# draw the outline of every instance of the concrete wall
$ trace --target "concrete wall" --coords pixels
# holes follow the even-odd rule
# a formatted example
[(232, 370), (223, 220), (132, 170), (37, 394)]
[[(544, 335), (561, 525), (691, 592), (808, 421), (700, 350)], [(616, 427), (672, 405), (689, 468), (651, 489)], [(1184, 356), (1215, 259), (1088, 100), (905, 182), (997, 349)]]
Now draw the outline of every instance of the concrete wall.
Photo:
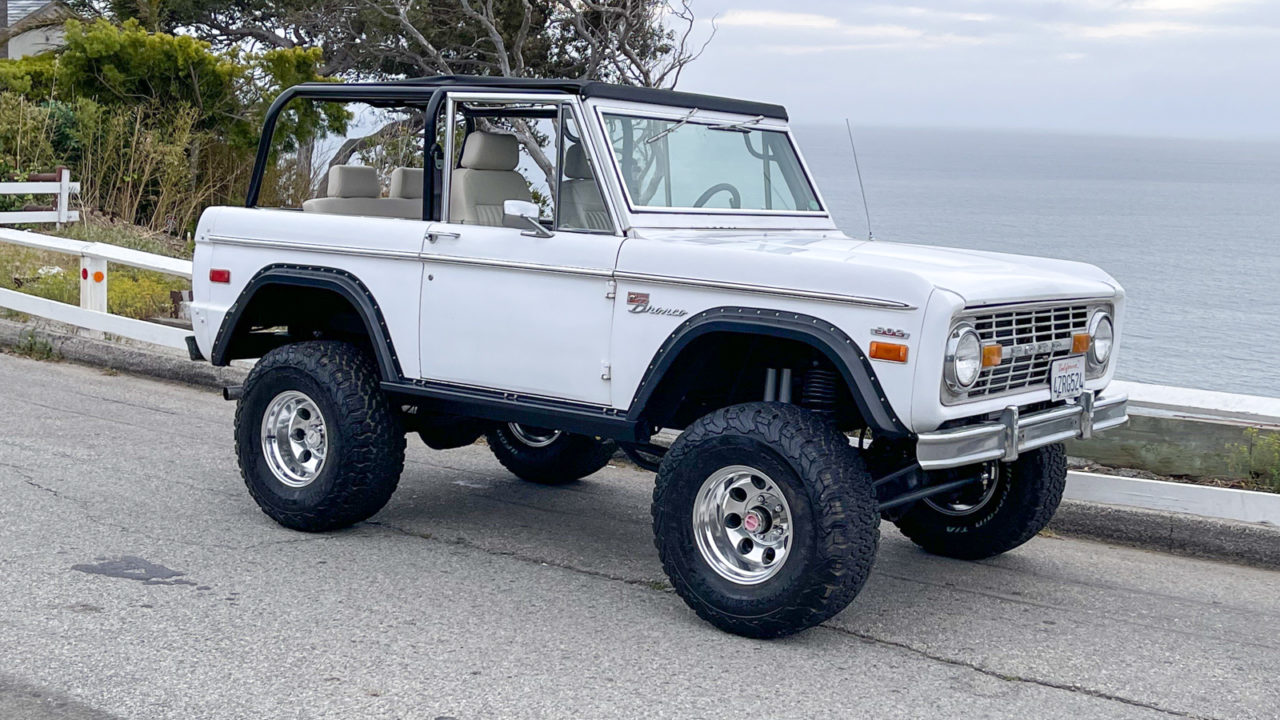
[(1068, 453), (1106, 465), (1139, 469), (1170, 476), (1245, 478), (1252, 474), (1265, 475), (1280, 468), (1280, 456), (1270, 450), (1280, 446), (1280, 429), (1280, 399), (1117, 381), (1113, 390), (1129, 394), (1130, 423), (1126, 426), (1103, 433), (1086, 442), (1068, 443)]

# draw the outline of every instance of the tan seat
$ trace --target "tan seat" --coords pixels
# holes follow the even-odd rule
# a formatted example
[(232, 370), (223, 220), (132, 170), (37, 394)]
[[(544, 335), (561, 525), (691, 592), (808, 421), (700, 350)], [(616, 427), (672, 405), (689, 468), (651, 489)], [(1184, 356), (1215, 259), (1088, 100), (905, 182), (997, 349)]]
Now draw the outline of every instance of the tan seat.
[(398, 167), (392, 172), (390, 180), (390, 196), (385, 202), (392, 204), (392, 208), (399, 214), (395, 216), (410, 219), (422, 219), (424, 183), (424, 170), (419, 168)]
[(574, 144), (566, 149), (563, 167), (563, 172), (566, 179), (561, 183), (560, 194), (560, 224), (562, 228), (599, 231), (612, 231), (613, 227), (599, 187), (595, 179), (583, 148), (580, 144)]
[[(418, 200), (404, 197), (381, 198), (381, 189), (376, 170), (372, 167), (349, 165), (337, 165), (329, 169), (327, 197), (304, 200), (303, 211), (329, 214), (380, 217), (407, 218), (420, 218), (422, 186), (420, 179), (417, 186)], [(411, 186), (411, 180), (401, 179), (401, 185)], [(413, 171), (407, 168), (400, 168), (399, 170)]]
[(510, 135), (482, 132), (474, 132), (466, 137), (459, 168), (453, 170), (450, 188), (449, 215), (450, 222), (495, 226), (503, 226), (503, 203), (507, 200), (533, 201), (528, 184), (522, 175), (515, 171), (519, 161), (519, 151), (516, 138)]

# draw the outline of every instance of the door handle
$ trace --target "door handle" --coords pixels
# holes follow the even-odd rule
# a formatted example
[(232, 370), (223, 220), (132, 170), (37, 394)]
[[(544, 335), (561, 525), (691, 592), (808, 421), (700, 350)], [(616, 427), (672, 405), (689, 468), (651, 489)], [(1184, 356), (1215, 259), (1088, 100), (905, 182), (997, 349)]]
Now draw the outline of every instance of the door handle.
[(427, 241), (433, 243), (440, 239), (457, 239), (461, 237), (461, 234), (457, 232), (445, 231), (428, 231), (426, 234)]

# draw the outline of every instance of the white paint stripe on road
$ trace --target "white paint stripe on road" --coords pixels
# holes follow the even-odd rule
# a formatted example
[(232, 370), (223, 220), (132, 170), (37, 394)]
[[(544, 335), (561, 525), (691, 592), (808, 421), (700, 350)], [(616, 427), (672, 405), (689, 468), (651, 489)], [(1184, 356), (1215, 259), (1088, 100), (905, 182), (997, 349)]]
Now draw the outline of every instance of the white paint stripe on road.
[(1205, 517), (1280, 526), (1280, 494), (1133, 478), (1084, 472), (1069, 472), (1064, 499), (1197, 515)]

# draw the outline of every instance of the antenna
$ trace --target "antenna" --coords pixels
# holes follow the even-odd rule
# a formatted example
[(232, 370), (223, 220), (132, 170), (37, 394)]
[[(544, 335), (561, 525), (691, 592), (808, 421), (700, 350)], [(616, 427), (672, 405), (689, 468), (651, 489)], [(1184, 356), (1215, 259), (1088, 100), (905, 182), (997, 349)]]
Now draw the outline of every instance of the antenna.
[(868, 232), (868, 240), (874, 240), (870, 214), (864, 185), (852, 132), (850, 120), (846, 117), (846, 126), (851, 147), (860, 191), (864, 207)]

